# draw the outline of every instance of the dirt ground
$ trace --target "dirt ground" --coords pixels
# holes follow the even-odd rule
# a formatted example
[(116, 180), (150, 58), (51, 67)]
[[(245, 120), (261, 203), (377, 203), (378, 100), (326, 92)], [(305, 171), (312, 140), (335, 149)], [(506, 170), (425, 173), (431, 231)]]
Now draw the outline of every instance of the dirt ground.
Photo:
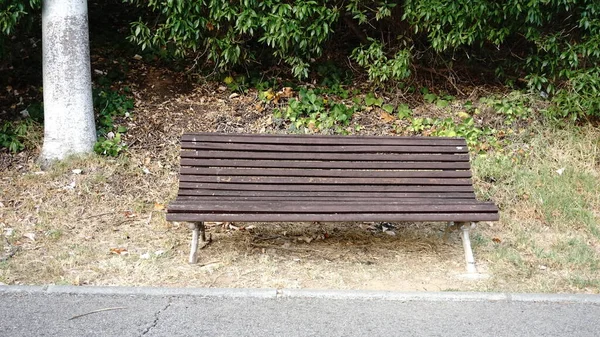
[[(165, 206), (176, 196), (180, 134), (191, 131), (205, 131), (261, 133), (285, 133), (286, 129), (273, 123), (269, 110), (256, 109), (257, 95), (255, 91), (235, 97), (217, 83), (194, 86), (173, 74), (148, 67), (139, 67), (137, 76), (144, 80), (132, 85), (136, 107), (131, 119), (126, 122), (129, 129), (124, 140), (130, 145), (126, 155), (115, 159), (96, 156), (69, 160), (43, 173), (35, 162), (37, 151), (31, 151), (10, 158), (4, 153), (0, 161), (4, 163), (0, 180), (0, 258), (0, 282), (7, 284), (142, 285), (148, 286), (355, 289), (414, 291), (457, 291), (480, 290), (553, 291), (556, 287), (540, 285), (539, 280), (525, 285), (519, 277), (497, 276), (490, 267), (495, 252), (478, 244), (488, 241), (509, 225), (506, 215), (497, 223), (480, 223), (474, 234), (475, 255), (479, 271), (491, 275), (486, 279), (473, 281), (460, 278), (465, 272), (463, 249), (458, 233), (453, 233), (447, 243), (442, 240), (445, 223), (396, 223), (384, 228), (378, 223), (275, 223), (267, 224), (233, 223), (209, 223), (207, 231), (213, 242), (202, 250), (197, 266), (187, 264), (191, 232), (185, 223), (170, 223), (165, 221)], [(365, 113), (355, 117), (355, 121), (365, 126), (361, 134), (391, 134), (390, 121)], [(561, 286), (564, 291), (583, 291)]]

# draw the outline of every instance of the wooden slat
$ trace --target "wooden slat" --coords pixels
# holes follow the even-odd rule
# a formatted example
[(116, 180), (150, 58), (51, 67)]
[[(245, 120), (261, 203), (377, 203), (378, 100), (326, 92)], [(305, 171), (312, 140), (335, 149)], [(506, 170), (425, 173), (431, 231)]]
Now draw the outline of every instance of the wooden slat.
[(312, 213), (316, 214), (323, 213), (432, 213), (487, 212), (498, 212), (496, 205), (485, 203), (453, 204), (408, 204), (390, 202), (384, 204), (336, 203), (324, 203), (320, 204), (312, 203), (278, 202), (241, 201), (233, 203), (229, 202), (206, 201), (201, 203), (187, 202), (175, 202), (169, 206), (169, 213), (207, 213), (211, 212), (222, 213), (264, 213), (268, 214), (275, 213)]
[(411, 185), (472, 185), (471, 179), (465, 178), (381, 178), (377, 177), (369, 178), (359, 178), (307, 177), (268, 177), (260, 176), (256, 177), (252, 176), (208, 176), (182, 175), (179, 180), (182, 182), (216, 183), (228, 184), (232, 183), (253, 184), (289, 184), (294, 185), (298, 184), (319, 185)]
[(308, 144), (317, 145), (428, 145), (435, 146), (442, 145), (466, 146), (466, 141), (460, 138), (438, 137), (417, 137), (353, 136), (302, 135), (280, 135), (262, 134), (258, 135), (248, 134), (225, 134), (203, 133), (196, 133), (182, 135), (182, 142), (202, 142), (227, 143), (290, 144), (304, 145)]
[(281, 185), (269, 184), (243, 184), (203, 183), (180, 182), (180, 189), (200, 189), (223, 190), (267, 191), (273, 190), (288, 191), (339, 191), (343, 192), (348, 191), (379, 192), (385, 191), (386, 192), (470, 192), (474, 191), (473, 186), (457, 186), (451, 185), (435, 186), (423, 186), (419, 185), (405, 186), (371, 185), (289, 185), (285, 184)]
[(472, 192), (452, 192), (448, 191), (434, 192), (425, 192), (421, 191), (415, 192), (386, 192), (364, 191), (360, 192), (344, 191), (280, 191), (272, 190), (258, 191), (222, 190), (179, 189), (178, 196), (242, 196), (273, 197), (302, 197), (325, 198), (332, 198), (349, 197), (365, 199), (368, 198), (446, 198), (461, 199), (474, 199), (476, 195)]
[(196, 168), (182, 167), (180, 171), (181, 175), (229, 176), (227, 175), (246, 176), (281, 176), (292, 177), (296, 176), (301, 177), (358, 177), (367, 178), (371, 177), (392, 178), (471, 178), (471, 171), (393, 171), (371, 170), (343, 170), (337, 169), (329, 170), (295, 169), (266, 169), (244, 168)]
[(300, 197), (294, 196), (288, 197), (266, 196), (202, 196), (178, 196), (173, 203), (199, 203), (207, 201), (240, 202), (270, 201), (285, 202), (294, 202), (302, 201), (302, 204), (325, 204), (338, 203), (342, 201), (346, 204), (379, 204), (383, 203), (400, 204), (472, 204), (477, 202), (474, 198), (464, 199), (430, 198), (367, 198), (345, 197), (339, 196), (334, 199), (330, 197)]
[(230, 159), (274, 160), (311, 160), (334, 161), (383, 161), (387, 162), (400, 161), (425, 161), (448, 162), (469, 162), (469, 155), (463, 154), (457, 154), (453, 155), (443, 154), (436, 155), (432, 154), (350, 154), (328, 153), (308, 153), (256, 152), (232, 151), (182, 151), (180, 155), (184, 158)]
[(181, 149), (208, 150), (243, 151), (274, 152), (290, 152), (331, 153), (468, 153), (467, 146), (431, 146), (427, 145), (423, 146), (390, 146), (374, 145), (370, 146), (362, 145), (353, 146), (343, 145), (328, 145), (324, 146), (316, 145), (300, 145), (278, 144), (251, 144), (229, 143), (213, 143), (181, 142)]
[(413, 169), (457, 170), (467, 170), (471, 168), (469, 162), (437, 162), (433, 161), (427, 162), (355, 162), (349, 161), (345, 162), (341, 161), (337, 162), (301, 161), (271, 160), (247, 160), (207, 159), (188, 159), (184, 157), (181, 160), (181, 166), (204, 167), (236, 167), (259, 168), (291, 168), (314, 169), (377, 169), (381, 170), (390, 169), (404, 170)]
[(413, 221), (417, 222), (428, 221), (432, 222), (437, 221), (473, 222), (480, 221), (496, 221), (500, 219), (498, 213), (413, 213), (409, 214), (403, 213), (365, 213), (343, 214), (298, 214), (288, 213), (266, 214), (247, 214), (225, 213), (218, 214), (198, 213), (168, 213), (166, 216), (167, 221), (221, 221), (244, 222), (351, 222), (374, 221), (387, 221), (391, 222), (404, 221)]

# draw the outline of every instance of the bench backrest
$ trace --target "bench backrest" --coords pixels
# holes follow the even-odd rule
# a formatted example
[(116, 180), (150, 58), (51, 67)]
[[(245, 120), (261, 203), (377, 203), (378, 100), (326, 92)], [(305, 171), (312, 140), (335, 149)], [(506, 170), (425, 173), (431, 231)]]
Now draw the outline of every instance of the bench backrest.
[(451, 199), (475, 200), (471, 177), (468, 149), (464, 139), (423, 137), (399, 137), (272, 135), (195, 133), (183, 135), (182, 142), (179, 198), (221, 200), (241, 199), (246, 200), (341, 200), (368, 199), (374, 201), (398, 198), (404, 201), (429, 199), (433, 202)]

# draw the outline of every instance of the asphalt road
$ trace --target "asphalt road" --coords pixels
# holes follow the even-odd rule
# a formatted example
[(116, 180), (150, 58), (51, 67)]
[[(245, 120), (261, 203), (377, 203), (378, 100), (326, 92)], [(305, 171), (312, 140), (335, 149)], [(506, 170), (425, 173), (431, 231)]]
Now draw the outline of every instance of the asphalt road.
[(20, 288), (0, 287), (0, 336), (120, 336), (378, 336), (600, 336), (600, 296), (569, 297), (496, 294), (476, 294), (428, 293), (414, 294), (351, 292), (304, 292), (265, 290), (202, 290), (190, 291), (169, 289), (117, 288), (85, 289), (81, 291), (73, 287), (48, 289), (44, 288)]

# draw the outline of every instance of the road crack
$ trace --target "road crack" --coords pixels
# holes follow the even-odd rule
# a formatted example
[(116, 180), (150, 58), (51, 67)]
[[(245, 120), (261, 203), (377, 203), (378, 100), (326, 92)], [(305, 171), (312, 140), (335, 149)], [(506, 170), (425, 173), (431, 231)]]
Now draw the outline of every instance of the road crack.
[(165, 307), (159, 310), (155, 313), (153, 322), (144, 330), (140, 336), (144, 336), (157, 326), (158, 323), (160, 318), (160, 315), (170, 307), (172, 303), (171, 302), (171, 298), (168, 298), (168, 301)]

